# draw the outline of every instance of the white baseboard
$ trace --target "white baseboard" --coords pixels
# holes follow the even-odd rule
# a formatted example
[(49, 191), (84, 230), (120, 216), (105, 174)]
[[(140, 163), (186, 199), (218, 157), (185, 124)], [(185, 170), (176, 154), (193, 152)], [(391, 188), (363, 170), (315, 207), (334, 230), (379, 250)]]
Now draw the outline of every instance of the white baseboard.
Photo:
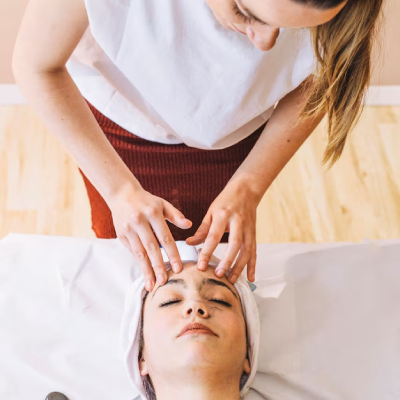
[[(368, 93), (365, 104), (368, 106), (400, 106), (400, 86), (371, 86)], [(26, 101), (16, 85), (14, 84), (0, 84), (0, 105), (5, 105), (26, 104)]]
[(26, 101), (16, 84), (1, 84), (0, 87), (0, 105), (11, 105), (26, 104)]
[(366, 98), (365, 105), (368, 106), (400, 106), (400, 86), (371, 86), (369, 89), (368, 94)]

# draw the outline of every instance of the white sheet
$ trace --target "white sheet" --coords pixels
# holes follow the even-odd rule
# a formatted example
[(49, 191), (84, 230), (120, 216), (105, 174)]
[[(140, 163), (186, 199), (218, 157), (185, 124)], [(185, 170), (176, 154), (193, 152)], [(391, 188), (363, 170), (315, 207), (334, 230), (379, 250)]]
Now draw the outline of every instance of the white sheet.
[(365, 244), (310, 252), (293, 257), (286, 262), (285, 269), (286, 288), (277, 300), (263, 299), (259, 303), (262, 337), (262, 355), (259, 362), (259, 373), (253, 386), (269, 400), (391, 400), (400, 399), (400, 243), (389, 245)]
[[(301, 245), (258, 245), (257, 291), (267, 291), (269, 298), (259, 300), (263, 333), (263, 350), (258, 374), (252, 392), (246, 399), (290, 400), (311, 399), (392, 400), (400, 398), (400, 301), (400, 242), (354, 245)], [(57, 390), (65, 393), (72, 400), (132, 400), (132, 393), (119, 350), (119, 328), (126, 288), (139, 272), (133, 258), (117, 240), (84, 239), (27, 235), (10, 235), (0, 242), (0, 399), (15, 400), (43, 400), (49, 392)], [(220, 245), (215, 255), (221, 256), (226, 245)]]

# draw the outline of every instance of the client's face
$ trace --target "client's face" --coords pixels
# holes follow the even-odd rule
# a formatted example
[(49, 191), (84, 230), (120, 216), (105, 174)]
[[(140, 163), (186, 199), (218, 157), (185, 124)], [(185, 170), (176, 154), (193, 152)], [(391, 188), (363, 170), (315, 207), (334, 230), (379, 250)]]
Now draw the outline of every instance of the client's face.
[(250, 373), (247, 355), (246, 328), (239, 295), (234, 287), (225, 277), (219, 278), (214, 275), (214, 268), (210, 267), (205, 271), (199, 271), (194, 263), (184, 263), (183, 271), (175, 275), (171, 269), (168, 274), (169, 281), (163, 286), (157, 287), (147, 297), (144, 309), (144, 322), (143, 333), (144, 341), (143, 356), (140, 362), (140, 369), (143, 376), (149, 374), (153, 381), (169, 379), (175, 374), (182, 378), (189, 375), (209, 379), (215, 373), (215, 379), (221, 379), (221, 373), (239, 381), (243, 372)]

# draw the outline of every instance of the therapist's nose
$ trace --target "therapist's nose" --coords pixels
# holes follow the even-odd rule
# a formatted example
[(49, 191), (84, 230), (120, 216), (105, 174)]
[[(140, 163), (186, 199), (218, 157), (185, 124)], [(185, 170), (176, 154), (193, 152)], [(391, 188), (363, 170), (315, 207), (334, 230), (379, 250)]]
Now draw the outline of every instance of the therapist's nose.
[(274, 46), (278, 37), (280, 32), (279, 28), (272, 28), (268, 26), (263, 26), (259, 27), (247, 25), (246, 29), (246, 33), (251, 42), (258, 48), (263, 51), (267, 51), (271, 50)]
[(194, 317), (194, 316), (202, 318), (208, 318), (209, 316), (209, 312), (208, 308), (203, 300), (199, 298), (195, 299), (187, 300), (184, 308), (183, 309), (184, 316), (185, 318), (190, 317)]

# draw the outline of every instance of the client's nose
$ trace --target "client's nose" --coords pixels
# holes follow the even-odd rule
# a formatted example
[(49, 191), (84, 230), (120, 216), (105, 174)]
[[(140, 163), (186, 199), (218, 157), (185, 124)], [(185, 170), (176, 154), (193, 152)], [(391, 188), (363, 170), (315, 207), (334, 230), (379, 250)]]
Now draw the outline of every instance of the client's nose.
[(192, 300), (187, 303), (187, 305), (184, 310), (185, 317), (193, 316), (194, 315), (199, 316), (203, 318), (207, 318), (209, 317), (209, 313), (207, 308), (204, 302), (200, 300)]

